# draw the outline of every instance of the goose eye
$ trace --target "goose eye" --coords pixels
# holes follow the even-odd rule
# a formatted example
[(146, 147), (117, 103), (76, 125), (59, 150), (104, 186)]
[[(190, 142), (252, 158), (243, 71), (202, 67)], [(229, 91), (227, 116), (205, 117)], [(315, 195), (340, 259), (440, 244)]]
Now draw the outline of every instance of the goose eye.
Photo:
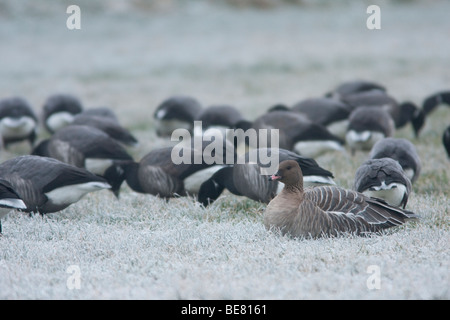
[(291, 168), (293, 167), (289, 166), (288, 165), (287, 170), (291, 170)]

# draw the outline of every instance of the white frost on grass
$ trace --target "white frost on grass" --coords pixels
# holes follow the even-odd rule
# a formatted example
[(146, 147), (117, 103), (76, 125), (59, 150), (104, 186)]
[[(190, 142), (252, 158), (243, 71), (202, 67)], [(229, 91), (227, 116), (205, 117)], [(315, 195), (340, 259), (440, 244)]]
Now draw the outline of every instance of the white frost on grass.
[[(154, 198), (127, 194), (120, 203), (104, 204), (103, 211), (95, 212), (95, 197), (84, 203), (77, 203), (58, 216), (47, 217), (14, 215), (8, 218), (4, 226), (8, 231), (1, 240), (1, 273), (8, 276), (0, 278), (1, 299), (31, 299), (35, 298), (78, 299), (266, 299), (421, 299), (448, 298), (448, 232), (434, 226), (425, 209), (419, 208), (419, 214), (425, 214), (424, 222), (404, 226), (383, 236), (330, 238), (318, 240), (295, 240), (265, 231), (259, 216), (244, 219), (230, 215), (227, 222), (217, 216), (209, 220), (207, 212), (202, 215), (189, 199), (179, 199), (169, 202)], [(81, 290), (69, 290), (65, 284), (69, 275), (65, 270), (69, 265), (79, 265), (81, 272)], [(380, 266), (382, 288), (370, 291), (365, 284), (369, 276), (366, 269), (371, 265)], [(90, 206), (94, 212), (85, 212)], [(133, 201), (140, 206), (133, 207)]]
[[(407, 208), (422, 216), (420, 220), (373, 237), (347, 237), (313, 240), (290, 239), (265, 230), (262, 221), (263, 205), (227, 193), (205, 210), (188, 198), (165, 201), (152, 196), (137, 194), (124, 185), (119, 201), (107, 190), (87, 196), (62, 212), (42, 217), (12, 213), (2, 222), (4, 235), (0, 238), (0, 299), (449, 299), (449, 180), (448, 162), (441, 148), (439, 135), (447, 124), (448, 110), (440, 109), (428, 120), (420, 138), (414, 141), (425, 164), (421, 176), (413, 188)], [(130, 150), (137, 159), (168, 142), (156, 137), (151, 117), (158, 103), (171, 94), (190, 94), (205, 104), (228, 103), (235, 105), (251, 120), (275, 103), (293, 103), (305, 98), (321, 95), (342, 81), (360, 78), (379, 81), (399, 100), (412, 100), (419, 104), (425, 96), (448, 85), (449, 43), (442, 30), (449, 30), (450, 22), (446, 16), (450, 9), (448, 1), (432, 3), (418, 1), (407, 5), (399, 3), (383, 6), (381, 31), (370, 31), (365, 28), (366, 13), (363, 5), (319, 7), (278, 8), (266, 11), (218, 9), (210, 6), (180, 9), (162, 13), (129, 11), (111, 12), (91, 11), (82, 3), (82, 31), (65, 30), (65, 13), (60, 17), (55, 9), (42, 18), (20, 8), (0, 20), (0, 37), (8, 44), (1, 49), (0, 96), (24, 95), (38, 111), (48, 95), (61, 91), (77, 94), (87, 106), (111, 105), (120, 119), (141, 141), (139, 148)], [(319, 164), (333, 172), (338, 185), (350, 188), (357, 168), (368, 156), (359, 152), (353, 157), (345, 153), (332, 153), (317, 158)], [(80, 267), (80, 289), (69, 290), (67, 268), (73, 265)], [(369, 289), (367, 267), (377, 265), (380, 271), (380, 289)], [(27, 146), (21, 145), (1, 153), (2, 160), (29, 151)], [(396, 132), (399, 137), (413, 139), (411, 127)], [(32, 1), (38, 9), (47, 2)]]

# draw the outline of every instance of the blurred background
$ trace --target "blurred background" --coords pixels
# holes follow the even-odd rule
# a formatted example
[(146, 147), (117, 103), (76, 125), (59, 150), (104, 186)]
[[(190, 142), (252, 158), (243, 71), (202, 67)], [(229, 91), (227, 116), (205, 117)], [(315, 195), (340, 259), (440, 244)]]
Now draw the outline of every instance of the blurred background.
[[(153, 113), (159, 103), (171, 95), (182, 94), (195, 97), (205, 106), (216, 104), (229, 104), (239, 108), (247, 118), (253, 119), (276, 103), (292, 104), (305, 98), (320, 96), (344, 81), (358, 79), (372, 80), (383, 84), (394, 97), (401, 101), (410, 99), (420, 105), (425, 96), (450, 87), (450, 36), (450, 1), (374, 1), (250, 0), (112, 0), (108, 1), (2, 0), (0, 4), (0, 97), (22, 96), (40, 113), (45, 99), (53, 93), (70, 93), (79, 97), (85, 107), (108, 106), (116, 111), (122, 123), (151, 145), (157, 140), (153, 130)], [(370, 30), (366, 27), (367, 7), (373, 3), (381, 7), (381, 30)], [(67, 6), (77, 4), (81, 10), (81, 30), (69, 30), (66, 26)]]

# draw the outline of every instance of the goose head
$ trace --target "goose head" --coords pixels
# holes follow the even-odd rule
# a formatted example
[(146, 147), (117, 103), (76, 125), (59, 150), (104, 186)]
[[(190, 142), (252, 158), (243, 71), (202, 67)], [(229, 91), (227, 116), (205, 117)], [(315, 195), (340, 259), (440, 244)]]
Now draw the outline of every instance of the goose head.
[(419, 135), (419, 134), (425, 123), (426, 117), (424, 111), (420, 109), (416, 109), (413, 114), (411, 121), (416, 139)]
[(120, 189), (123, 183), (127, 177), (127, 173), (125, 169), (125, 161), (121, 162), (122, 161), (116, 161), (113, 165), (108, 168), (103, 175), (103, 176), (111, 186), (111, 190), (117, 199), (118, 197), (119, 199)]
[(286, 187), (293, 186), (298, 186), (301, 190), (303, 187), (303, 175), (301, 169), (299, 165), (296, 161), (292, 160), (287, 160), (281, 162), (276, 173), (269, 177), (269, 181), (278, 181), (283, 183)]

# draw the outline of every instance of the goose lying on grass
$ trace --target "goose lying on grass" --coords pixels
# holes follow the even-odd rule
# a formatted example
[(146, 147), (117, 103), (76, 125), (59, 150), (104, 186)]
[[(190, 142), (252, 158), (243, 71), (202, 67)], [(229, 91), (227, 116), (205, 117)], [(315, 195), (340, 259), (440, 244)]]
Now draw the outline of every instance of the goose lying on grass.
[(387, 228), (401, 225), (409, 219), (417, 217), (415, 213), (390, 206), (382, 200), (369, 197), (357, 192), (333, 186), (319, 186), (308, 190), (303, 190), (303, 175), (299, 165), (296, 161), (288, 160), (280, 163), (278, 171), (268, 179), (281, 182), (285, 185), (281, 193), (276, 196), (268, 205), (264, 214), (264, 223), (267, 229), (278, 229), (283, 234), (287, 234), (293, 237), (309, 237), (316, 238), (324, 236), (334, 236), (345, 234), (363, 235), (380, 231)]
[(412, 184), (410, 180), (399, 163), (395, 160), (390, 158), (382, 158), (378, 159), (368, 159), (358, 168), (355, 174), (354, 187), (353, 189), (369, 196), (382, 199), (392, 206), (405, 208), (408, 201), (409, 195), (412, 189)]

